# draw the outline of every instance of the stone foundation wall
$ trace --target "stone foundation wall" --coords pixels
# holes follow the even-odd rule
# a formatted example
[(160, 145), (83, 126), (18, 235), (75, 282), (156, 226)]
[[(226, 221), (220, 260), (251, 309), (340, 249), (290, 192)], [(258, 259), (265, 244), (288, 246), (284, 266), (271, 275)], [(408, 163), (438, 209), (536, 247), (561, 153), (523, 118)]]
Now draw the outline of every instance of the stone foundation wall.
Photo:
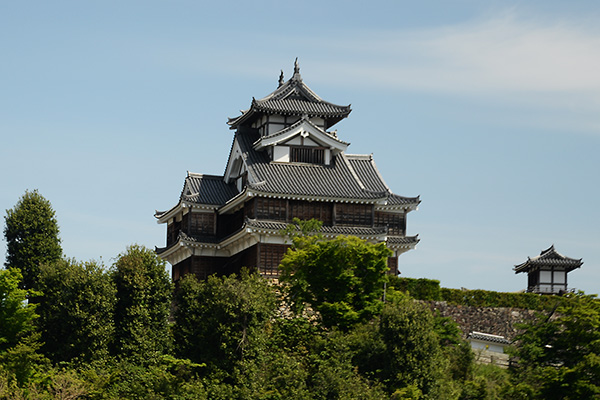
[(452, 318), (459, 326), (463, 333), (463, 338), (466, 338), (469, 333), (473, 331), (503, 336), (511, 342), (519, 332), (515, 325), (521, 323), (534, 322), (536, 311), (532, 310), (512, 308), (502, 308), (480, 307), (450, 305), (445, 302), (437, 301), (422, 301), (426, 304), (435, 312), (439, 312), (441, 316)]

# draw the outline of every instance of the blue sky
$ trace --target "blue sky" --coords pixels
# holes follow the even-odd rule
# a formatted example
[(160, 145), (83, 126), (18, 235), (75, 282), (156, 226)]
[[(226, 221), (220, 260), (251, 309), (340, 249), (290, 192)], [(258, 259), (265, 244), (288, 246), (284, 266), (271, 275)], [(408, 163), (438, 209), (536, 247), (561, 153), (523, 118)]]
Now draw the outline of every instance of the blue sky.
[[(102, 260), (107, 266), (133, 242), (151, 247), (165, 244), (166, 228), (155, 223), (154, 212), (175, 206), (187, 171), (222, 175), (233, 135), (225, 121), (249, 106), (252, 97), (260, 98), (276, 88), (280, 68), (288, 79), (298, 56), (304, 81), (324, 99), (339, 104), (353, 104), (351, 116), (337, 125), (339, 137), (351, 143), (348, 153), (372, 153), (383, 176), (394, 193), (423, 198), (419, 210), (408, 215), (408, 234), (420, 234), (421, 244), (399, 259), (403, 276), (439, 279), (444, 287), (515, 291), (525, 288), (526, 276), (515, 275), (511, 268), (551, 245), (567, 256), (584, 259), (583, 267), (569, 274), (569, 286), (591, 293), (600, 293), (600, 159), (600, 6), (597, 2), (529, 1), (466, 1), (393, 2), (323, 1), (284, 2), (259, 0), (248, 2), (150, 1), (37, 1), (0, 3), (0, 211), (12, 208), (26, 189), (38, 189), (56, 208), (65, 255), (82, 260)], [(4, 263), (5, 245), (0, 241), (0, 263)]]

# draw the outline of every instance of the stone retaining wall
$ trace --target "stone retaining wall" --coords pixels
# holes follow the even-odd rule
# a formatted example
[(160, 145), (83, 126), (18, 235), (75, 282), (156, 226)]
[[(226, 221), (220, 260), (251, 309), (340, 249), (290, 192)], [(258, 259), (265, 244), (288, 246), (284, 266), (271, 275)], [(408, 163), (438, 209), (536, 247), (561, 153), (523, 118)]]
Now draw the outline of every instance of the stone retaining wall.
[(511, 342), (519, 332), (515, 325), (519, 323), (534, 322), (536, 311), (532, 310), (512, 308), (499, 308), (450, 305), (445, 302), (437, 301), (423, 301), (423, 303), (428, 304), (432, 311), (438, 311), (442, 317), (450, 317), (458, 324), (463, 333), (465, 339), (470, 332), (475, 331), (503, 336)]

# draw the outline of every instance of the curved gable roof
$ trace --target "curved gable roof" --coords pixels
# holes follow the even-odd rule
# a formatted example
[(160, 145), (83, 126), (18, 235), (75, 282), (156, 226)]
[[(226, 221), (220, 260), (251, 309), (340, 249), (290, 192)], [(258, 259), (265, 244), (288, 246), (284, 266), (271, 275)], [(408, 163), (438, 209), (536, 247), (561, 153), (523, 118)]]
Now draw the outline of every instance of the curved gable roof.
[(327, 122), (327, 128), (333, 125), (349, 115), (351, 111), (351, 105), (343, 106), (334, 104), (323, 100), (303, 82), (296, 61), (294, 75), (283, 84), (281, 76), (280, 81), (280, 86), (274, 91), (261, 99), (253, 99), (250, 108), (242, 111), (241, 115), (237, 117), (229, 118), (228, 123), (231, 129), (235, 129), (244, 122), (249, 120), (253, 115), (263, 113), (267, 114), (296, 115), (300, 116), (307, 115), (312, 117), (316, 116), (323, 117)]
[(338, 138), (314, 125), (308, 118), (303, 118), (290, 126), (270, 135), (261, 137), (254, 143), (254, 148), (258, 150), (264, 148), (265, 146), (276, 145), (286, 141), (304, 132), (308, 132), (310, 137), (323, 145), (336, 148), (343, 152), (348, 147), (349, 143), (342, 141)]
[(515, 273), (526, 272), (538, 269), (543, 266), (556, 266), (564, 268), (568, 272), (580, 267), (583, 263), (582, 259), (576, 259), (564, 256), (556, 251), (553, 244), (551, 247), (541, 252), (539, 256), (530, 258), (525, 262), (515, 266), (514, 269)]

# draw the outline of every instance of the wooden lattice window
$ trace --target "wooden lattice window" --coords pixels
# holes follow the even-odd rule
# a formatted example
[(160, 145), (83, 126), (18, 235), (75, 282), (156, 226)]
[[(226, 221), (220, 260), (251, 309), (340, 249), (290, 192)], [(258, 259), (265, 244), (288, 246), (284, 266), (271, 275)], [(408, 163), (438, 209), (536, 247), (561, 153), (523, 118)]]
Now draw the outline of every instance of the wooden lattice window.
[(325, 149), (318, 147), (290, 147), (290, 159), (292, 162), (296, 162), (318, 164), (325, 164)]
[(177, 239), (178, 238), (181, 227), (181, 222), (173, 221), (167, 224), (167, 246), (168, 246), (174, 243)]
[(286, 200), (281, 199), (269, 198), (256, 198), (256, 218), (263, 219), (267, 219), (285, 221), (286, 219)]
[(322, 222), (326, 226), (332, 225), (332, 207), (333, 209), (332, 203), (299, 201), (290, 201), (290, 222), (293, 218), (297, 218), (304, 220), (316, 219)]
[(190, 228), (190, 234), (195, 235), (214, 235), (214, 214), (210, 213), (192, 213), (190, 216), (190, 222), (189, 220)]
[(336, 205), (335, 223), (341, 225), (353, 225), (372, 226), (373, 222), (373, 205), (340, 203)]
[(275, 277), (279, 276), (279, 265), (283, 257), (286, 252), (288, 247), (287, 245), (267, 244), (260, 244), (260, 265), (259, 270), (261, 275)]
[(405, 235), (405, 214), (395, 214), (391, 213), (375, 212), (375, 226), (388, 226), (388, 234), (395, 235)]

